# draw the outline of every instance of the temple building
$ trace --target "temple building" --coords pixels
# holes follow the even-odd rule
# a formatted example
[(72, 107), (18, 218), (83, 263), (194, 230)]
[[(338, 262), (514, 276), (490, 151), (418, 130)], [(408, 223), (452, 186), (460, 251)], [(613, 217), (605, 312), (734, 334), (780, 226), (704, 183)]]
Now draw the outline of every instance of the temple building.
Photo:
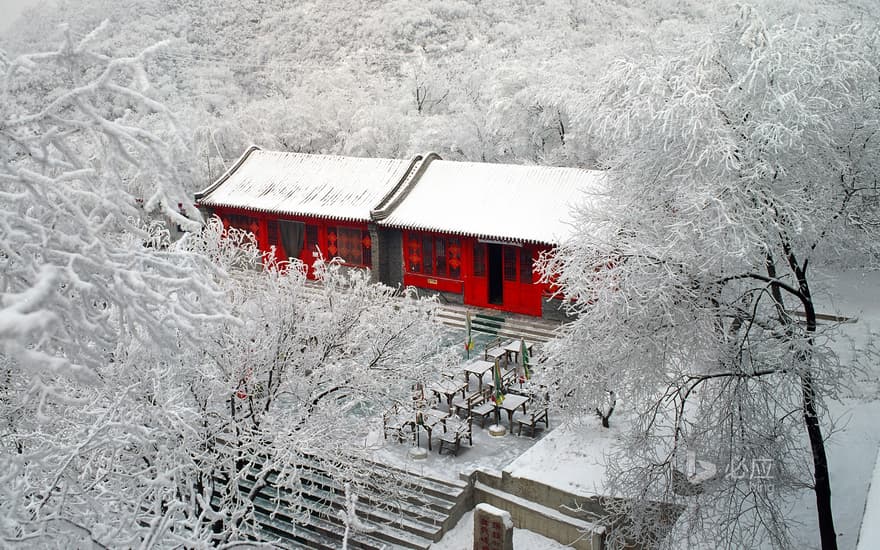
[(432, 153), (408, 160), (376, 159), (264, 151), (253, 146), (213, 184), (196, 195), (197, 206), (206, 214), (219, 216), (225, 225), (253, 231), (261, 251), (273, 251), (277, 259), (298, 258), (310, 266), (319, 253), (326, 258), (340, 257), (347, 266), (372, 269), (373, 280), (394, 286), (412, 286), (442, 295), (447, 301), (535, 316), (558, 317), (559, 303), (551, 298), (549, 285), (540, 283), (533, 267), (537, 257), (572, 234), (573, 208), (600, 189), (602, 172), (572, 168), (447, 161)]

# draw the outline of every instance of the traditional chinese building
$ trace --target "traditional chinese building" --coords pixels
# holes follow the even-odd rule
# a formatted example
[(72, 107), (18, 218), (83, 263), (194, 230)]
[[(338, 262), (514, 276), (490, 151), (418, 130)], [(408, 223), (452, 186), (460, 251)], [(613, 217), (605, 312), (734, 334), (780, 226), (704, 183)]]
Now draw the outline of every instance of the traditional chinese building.
[(252, 146), (214, 184), (195, 196), (199, 208), (221, 218), (225, 226), (253, 231), (260, 249), (267, 252), (273, 250), (278, 261), (297, 257), (310, 266), (319, 252), (326, 258), (341, 257), (348, 266), (372, 268), (373, 245), (368, 226), (371, 209), (382, 201), (400, 185), (411, 170), (413, 161), (316, 155), (267, 151)]
[(341, 257), (347, 265), (372, 269), (373, 279), (393, 286), (408, 285), (441, 295), (448, 301), (537, 316), (553, 316), (557, 307), (549, 299), (549, 288), (534, 273), (534, 260), (570, 234), (573, 206), (587, 198), (586, 193), (597, 189), (602, 173), (570, 168), (445, 161), (431, 153), (408, 161), (270, 152), (251, 147), (218, 181), (195, 197), (200, 208), (223, 219), (224, 224), (253, 231), (262, 251), (274, 250), (279, 261), (295, 256), (310, 265), (319, 250), (326, 258)]
[(406, 197), (384, 216), (373, 214), (380, 228), (399, 230), (402, 249), (402, 284), (441, 292), (449, 299), (461, 303), (542, 317), (547, 304), (549, 285), (540, 284), (534, 270), (535, 260), (571, 233), (572, 207), (586, 198), (586, 191), (597, 188), (599, 172), (571, 168), (447, 161), (426, 156), (420, 175), (408, 186)]

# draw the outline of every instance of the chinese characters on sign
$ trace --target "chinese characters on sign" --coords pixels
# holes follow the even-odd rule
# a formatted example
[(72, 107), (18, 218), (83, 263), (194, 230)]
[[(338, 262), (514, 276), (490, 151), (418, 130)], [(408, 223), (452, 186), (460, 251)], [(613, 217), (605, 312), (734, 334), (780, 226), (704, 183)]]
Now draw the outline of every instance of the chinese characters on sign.
[(474, 521), (474, 550), (512, 550), (512, 542), (513, 526), (509, 513), (487, 504), (479, 504), (475, 510)]

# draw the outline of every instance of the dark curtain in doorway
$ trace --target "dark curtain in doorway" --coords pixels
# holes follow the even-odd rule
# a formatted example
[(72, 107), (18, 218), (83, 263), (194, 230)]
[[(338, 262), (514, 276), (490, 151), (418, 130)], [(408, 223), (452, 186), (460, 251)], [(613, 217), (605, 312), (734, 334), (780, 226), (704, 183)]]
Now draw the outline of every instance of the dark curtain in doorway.
[(279, 226), (281, 237), (282, 245), (288, 258), (299, 258), (303, 246), (304, 230), (304, 223), (283, 220), (279, 220)]

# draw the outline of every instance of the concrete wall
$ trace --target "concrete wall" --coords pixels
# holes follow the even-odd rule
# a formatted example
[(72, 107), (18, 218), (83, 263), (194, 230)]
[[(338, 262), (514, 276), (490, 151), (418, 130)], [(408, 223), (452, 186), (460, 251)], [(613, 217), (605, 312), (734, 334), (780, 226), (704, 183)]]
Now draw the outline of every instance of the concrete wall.
[(474, 504), (485, 502), (509, 512), (516, 527), (530, 530), (579, 550), (604, 550), (605, 528), (593, 522), (594, 514), (579, 514), (575, 509), (569, 510), (560, 506), (567, 505), (575, 505), (578, 497), (531, 480), (522, 480), (503, 475), (499, 477), (489, 472), (478, 470), (471, 474), (470, 479), (474, 486)]

